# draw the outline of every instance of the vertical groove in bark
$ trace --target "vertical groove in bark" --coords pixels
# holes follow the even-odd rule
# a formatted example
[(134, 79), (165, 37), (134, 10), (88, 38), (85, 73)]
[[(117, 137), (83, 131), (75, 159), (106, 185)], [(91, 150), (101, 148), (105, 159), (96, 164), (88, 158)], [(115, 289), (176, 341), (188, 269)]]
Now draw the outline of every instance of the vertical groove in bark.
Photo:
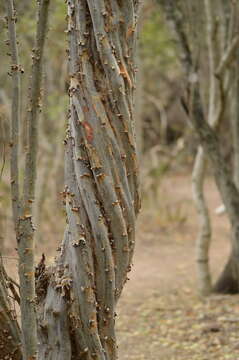
[[(100, 0), (96, 2), (92, 0), (78, 2), (71, 0), (68, 4), (70, 77), (71, 81), (69, 91), (70, 101), (69, 125), (66, 135), (66, 184), (64, 193), (66, 202), (67, 224), (65, 235), (60, 254), (54, 270), (54, 275), (50, 275), (49, 285), (44, 287), (40, 278), (38, 289), (47, 288), (47, 292), (39, 301), (39, 359), (88, 359), (111, 360), (116, 359), (116, 343), (114, 327), (116, 305), (131, 266), (135, 237), (135, 219), (140, 207), (138, 188), (138, 174), (133, 125), (133, 92), (135, 83), (134, 53), (138, 2), (110, 0), (106, 1)], [(59, 315), (63, 310), (65, 315), (64, 321)], [(45, 271), (43, 278), (49, 278)]]

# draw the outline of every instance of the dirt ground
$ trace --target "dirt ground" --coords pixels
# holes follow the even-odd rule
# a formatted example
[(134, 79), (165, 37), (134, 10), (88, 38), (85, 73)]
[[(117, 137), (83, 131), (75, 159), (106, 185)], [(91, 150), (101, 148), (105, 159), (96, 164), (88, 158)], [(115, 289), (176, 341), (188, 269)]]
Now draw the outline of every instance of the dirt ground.
[[(228, 359), (239, 360), (239, 296), (222, 296), (216, 295), (203, 299), (197, 295), (194, 244), (197, 233), (197, 216), (192, 200), (190, 175), (175, 175), (164, 178), (159, 187), (158, 196), (154, 195), (155, 203), (150, 205), (145, 203), (138, 220), (136, 248), (133, 268), (118, 307), (117, 327), (119, 348), (119, 360), (208, 360), (215, 359), (219, 360)], [(211, 266), (214, 280), (218, 276), (224, 265), (230, 249), (229, 226), (226, 215), (219, 216), (215, 214), (215, 208), (221, 204), (220, 198), (212, 180), (208, 179), (206, 185), (206, 189), (213, 222), (213, 238), (211, 250)], [(10, 266), (10, 276), (16, 274), (16, 255), (9, 250), (10, 257), (6, 259), (6, 264)], [(43, 250), (47, 255), (48, 260), (55, 255), (55, 243), (48, 242), (46, 250), (46, 243), (39, 251), (39, 255)]]
[[(158, 197), (158, 203), (154, 211), (145, 206), (139, 218), (138, 224), (137, 243), (133, 269), (119, 304), (119, 315), (117, 325), (118, 331), (120, 360), (158, 360), (195, 359), (199, 360), (220, 359), (239, 359), (239, 297), (214, 295), (205, 299), (199, 298), (196, 288), (196, 273), (194, 247), (195, 237), (197, 233), (197, 219), (192, 200), (190, 177), (182, 175), (175, 176), (165, 179), (160, 186)], [(211, 266), (214, 280), (218, 275), (224, 266), (230, 247), (229, 226), (226, 215), (219, 216), (215, 214), (215, 208), (221, 204), (219, 195), (212, 181), (208, 180), (206, 184), (206, 190), (213, 221), (213, 238), (211, 250)]]

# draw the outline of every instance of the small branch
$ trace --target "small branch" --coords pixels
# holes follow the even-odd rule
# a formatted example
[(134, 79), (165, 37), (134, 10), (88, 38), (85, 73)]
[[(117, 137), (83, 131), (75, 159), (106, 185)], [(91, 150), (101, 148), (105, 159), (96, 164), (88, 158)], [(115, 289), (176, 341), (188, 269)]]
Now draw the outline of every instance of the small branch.
[(20, 72), (21, 68), (19, 64), (19, 60), (17, 43), (16, 30), (16, 12), (13, 4), (13, 0), (6, 0), (7, 17), (8, 23), (9, 42), (11, 54), (11, 59), (12, 63), (11, 68), (11, 72), (13, 88), (12, 101), (11, 128), (11, 140), (10, 144), (11, 150), (11, 162), (10, 166), (11, 176), (11, 184), (12, 204), (14, 224), (16, 228), (19, 210), (19, 166), (18, 162), (19, 152), (19, 135), (20, 113)]
[(175, 33), (177, 37), (178, 42), (182, 52), (181, 59), (182, 64), (187, 75), (188, 77), (191, 72), (193, 67), (192, 53), (191, 55), (191, 52), (188, 37), (183, 27), (184, 17), (178, 5), (178, 1), (170, 0), (158, 0), (159, 5), (162, 7), (165, 12), (168, 21), (172, 26)]
[(215, 75), (218, 77), (222, 76), (224, 73), (227, 67), (229, 66), (233, 59), (235, 55), (236, 50), (238, 49), (239, 39), (239, 35), (238, 35), (234, 37), (232, 41), (224, 55), (223, 55), (219, 65), (218, 66), (215, 72)]
[(20, 290), (20, 287), (18, 283), (13, 279), (9, 276), (8, 275), (8, 280), (12, 283)]
[(20, 297), (15, 288), (12, 282), (11, 281), (10, 279), (9, 281), (9, 285), (8, 283), (9, 288), (11, 291), (14, 299), (18, 304), (19, 306), (20, 304)]
[(214, 122), (217, 96), (217, 87), (215, 74), (216, 66), (216, 52), (215, 45), (216, 41), (215, 37), (215, 33), (214, 29), (215, 25), (213, 18), (212, 9), (212, 5), (211, 0), (204, 0), (204, 4), (206, 13), (207, 29), (207, 43), (208, 47), (209, 69), (209, 102), (208, 117), (208, 121), (211, 125)]

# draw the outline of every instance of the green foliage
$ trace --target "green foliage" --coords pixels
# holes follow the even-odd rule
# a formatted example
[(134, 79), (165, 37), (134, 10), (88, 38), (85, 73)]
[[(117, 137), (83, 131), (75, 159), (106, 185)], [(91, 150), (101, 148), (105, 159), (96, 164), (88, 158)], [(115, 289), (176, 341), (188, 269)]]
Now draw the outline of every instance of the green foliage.
[(140, 53), (144, 61), (144, 66), (148, 66), (153, 65), (153, 71), (160, 71), (161, 73), (165, 71), (170, 71), (176, 65), (176, 61), (175, 48), (171, 35), (168, 31), (168, 28), (166, 27), (161, 14), (158, 10), (158, 8), (154, 8), (144, 22), (140, 38)]

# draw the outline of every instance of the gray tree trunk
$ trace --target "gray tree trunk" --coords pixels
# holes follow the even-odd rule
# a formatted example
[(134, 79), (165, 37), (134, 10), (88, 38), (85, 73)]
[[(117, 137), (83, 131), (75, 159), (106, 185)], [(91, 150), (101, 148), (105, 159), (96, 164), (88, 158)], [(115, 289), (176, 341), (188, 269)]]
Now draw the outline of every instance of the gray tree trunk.
[(73, 0), (68, 2), (70, 75), (71, 81), (69, 90), (70, 100), (69, 123), (65, 141), (66, 150), (65, 161), (65, 188), (64, 192), (67, 214), (67, 224), (60, 254), (54, 267), (46, 270), (42, 262), (37, 281), (37, 300), (39, 355), (39, 360), (94, 359), (109, 360), (116, 359), (116, 342), (114, 329), (116, 305), (131, 266), (135, 237), (135, 220), (139, 209), (138, 174), (133, 123), (133, 96), (135, 73), (134, 63), (135, 51), (136, 24), (138, 5), (137, 1), (96, 1), (91, 0), (79, 2)]
[(220, 150), (219, 140), (215, 131), (205, 122), (199, 93), (194, 92), (193, 97), (193, 111), (194, 115), (191, 119), (193, 125), (199, 137), (201, 143), (211, 162), (216, 182), (227, 211), (231, 225), (231, 233), (232, 247), (231, 254), (225, 267), (214, 288), (215, 292), (228, 293), (239, 293), (239, 219), (238, 215), (239, 209), (239, 193), (234, 183), (232, 171), (229, 170), (226, 160), (223, 157)]

